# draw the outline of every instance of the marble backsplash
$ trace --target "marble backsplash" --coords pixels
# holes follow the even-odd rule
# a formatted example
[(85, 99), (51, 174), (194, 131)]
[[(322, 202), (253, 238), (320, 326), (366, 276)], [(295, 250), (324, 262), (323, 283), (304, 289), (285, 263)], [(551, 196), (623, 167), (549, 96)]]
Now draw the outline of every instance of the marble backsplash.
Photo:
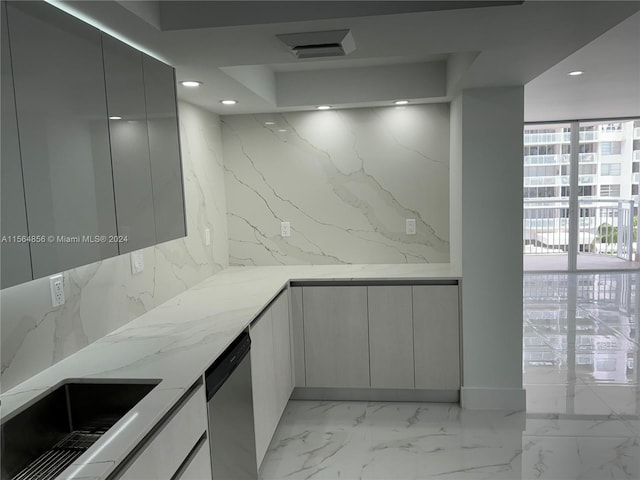
[[(187, 237), (144, 249), (145, 271), (135, 276), (131, 275), (130, 254), (123, 255), (64, 272), (66, 303), (53, 309), (51, 302), (48, 277), (0, 291), (1, 328), (2, 390), (5, 391), (194, 285), (228, 265), (228, 253), (225, 193), (220, 122), (219, 117), (187, 103), (179, 102), (179, 110), (187, 221)], [(205, 245), (205, 228), (210, 228), (211, 245)]]
[[(408, 106), (267, 114), (222, 116), (222, 125), (228, 217), (230, 265), (374, 263), (449, 263), (449, 104), (430, 104)], [(416, 219), (417, 235), (406, 235), (405, 219)], [(290, 222), (291, 237), (281, 237), (281, 222)]]

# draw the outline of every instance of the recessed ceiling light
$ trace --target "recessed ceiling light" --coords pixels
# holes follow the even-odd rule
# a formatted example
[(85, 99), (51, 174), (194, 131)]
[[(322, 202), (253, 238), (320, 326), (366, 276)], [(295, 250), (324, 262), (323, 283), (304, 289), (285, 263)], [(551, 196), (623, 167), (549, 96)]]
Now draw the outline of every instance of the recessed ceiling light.
[(331, 106), (327, 105), (321, 105), (316, 107), (317, 110), (327, 110), (331, 108)]
[(584, 72), (585, 71), (575, 70), (577, 71), (572, 71), (567, 74), (570, 76), (579, 76), (583, 74)]
[(405, 105), (409, 103), (409, 101), (407, 100), (398, 100), (393, 103), (396, 105)]
[(283, 133), (288, 131), (285, 129), (279, 129), (278, 132), (283, 132)]
[(120, 120), (123, 118), (120, 116), (109, 116), (109, 119), (112, 120)]
[(199, 81), (195, 81), (191, 80), (192, 81), (181, 81), (180, 84), (186, 87), (198, 87), (203, 83)]
[(238, 103), (236, 100), (228, 99), (224, 99), (226, 100), (222, 100), (219, 102), (225, 105), (234, 105)]
[(275, 123), (276, 122), (268, 121), (263, 124), (267, 125), (275, 125)]

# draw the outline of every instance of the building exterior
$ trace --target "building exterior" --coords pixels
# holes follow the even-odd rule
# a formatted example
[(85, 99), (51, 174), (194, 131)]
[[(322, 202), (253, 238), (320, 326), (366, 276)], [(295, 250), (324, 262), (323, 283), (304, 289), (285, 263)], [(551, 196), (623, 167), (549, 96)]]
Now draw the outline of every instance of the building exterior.
[[(633, 217), (637, 217), (638, 198), (640, 178), (640, 119), (616, 120), (579, 122), (579, 169), (577, 177), (577, 191), (579, 210), (578, 252), (614, 254), (626, 259), (635, 248), (630, 242), (632, 237), (637, 243), (637, 233), (628, 233), (633, 229), (637, 230), (637, 223), (633, 225)], [(569, 237), (569, 223), (571, 124), (567, 123), (526, 125), (524, 135), (524, 235), (525, 253), (560, 253), (568, 251)]]
[[(638, 195), (640, 173), (640, 120), (626, 120), (617, 122), (585, 122), (580, 124), (580, 143), (579, 196), (590, 197), (612, 197), (629, 199)], [(524, 198), (569, 198), (569, 174), (570, 124), (558, 124), (556, 125), (529, 125), (525, 127), (524, 142)]]

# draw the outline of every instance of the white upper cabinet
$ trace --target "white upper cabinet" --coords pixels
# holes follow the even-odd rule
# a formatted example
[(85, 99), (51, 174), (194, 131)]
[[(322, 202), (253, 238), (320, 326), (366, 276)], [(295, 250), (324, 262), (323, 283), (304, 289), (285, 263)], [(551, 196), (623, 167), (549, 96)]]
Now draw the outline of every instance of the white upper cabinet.
[(2, 234), (8, 240), (2, 243), (2, 288), (101, 260), (186, 235), (186, 223), (174, 69), (101, 32), (96, 28), (45, 2), (3, 2), (2, 51)]
[(180, 151), (176, 96), (175, 73), (173, 68), (144, 54), (143, 65), (147, 118), (151, 164), (151, 173), (155, 216), (156, 244), (186, 236), (186, 227), (182, 167)]
[[(97, 261), (118, 254), (118, 244), (108, 241), (108, 237), (117, 235), (111, 164), (101, 37), (98, 30), (44, 2), (12, 2), (7, 5), (10, 42), (29, 234), (43, 237), (46, 241), (30, 243), (34, 278)], [(104, 241), (86, 241), (85, 236), (94, 239), (105, 237)]]
[(32, 279), (30, 251), (28, 242), (18, 240), (28, 235), (26, 211), (24, 201), (24, 193), (22, 177), (22, 171), (14, 96), (14, 89), (8, 33), (6, 18), (6, 2), (0, 8), (2, 18), (1, 33), (1, 97), (0, 102), (1, 114), (2, 137), (0, 142), (1, 152), (0, 156), (1, 160), (1, 191), (0, 234), (3, 238), (1, 256), (1, 269), (0, 278), (3, 288), (27, 281)]
[(154, 244), (156, 238), (147, 121), (142, 53), (108, 35), (102, 36), (112, 161), (115, 196), (119, 252), (124, 253), (143, 248)]

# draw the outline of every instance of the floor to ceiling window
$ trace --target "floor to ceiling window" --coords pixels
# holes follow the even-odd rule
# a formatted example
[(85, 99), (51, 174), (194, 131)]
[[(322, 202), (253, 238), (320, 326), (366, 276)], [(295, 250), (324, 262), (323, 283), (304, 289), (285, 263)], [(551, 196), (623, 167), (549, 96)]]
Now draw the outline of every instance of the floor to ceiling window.
[(525, 271), (601, 270), (638, 268), (637, 244), (638, 194), (640, 179), (640, 120), (636, 119), (527, 124), (524, 133), (524, 179), (523, 246)]
[(571, 143), (571, 125), (567, 123), (526, 126), (524, 136), (524, 195), (523, 228), (524, 251), (526, 260), (535, 261), (538, 266), (548, 266), (553, 265), (553, 269), (566, 270), (568, 266), (569, 214), (569, 178)]

